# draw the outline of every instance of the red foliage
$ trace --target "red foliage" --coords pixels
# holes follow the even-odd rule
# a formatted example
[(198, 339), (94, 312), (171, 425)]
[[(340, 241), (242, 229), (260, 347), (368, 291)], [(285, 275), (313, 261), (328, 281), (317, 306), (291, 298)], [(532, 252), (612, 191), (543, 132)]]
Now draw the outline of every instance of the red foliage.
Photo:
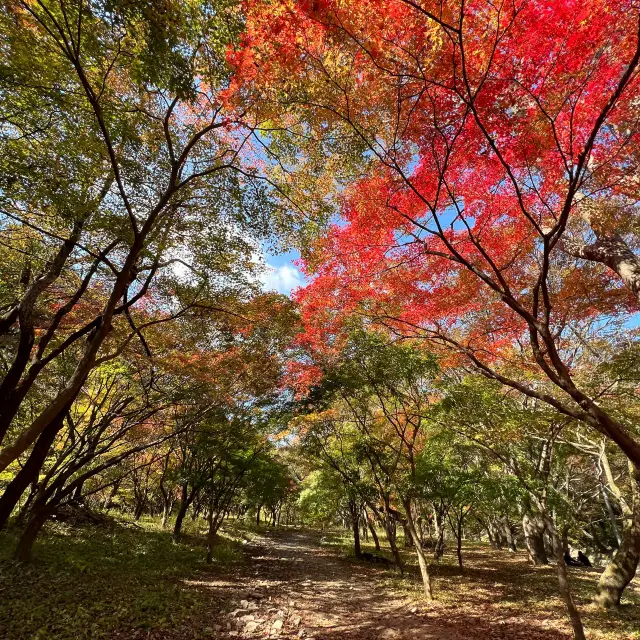
[(266, 3), (256, 0), (248, 3), (247, 29), (241, 48), (228, 56), (236, 71), (232, 92), (272, 117), (283, 102), (298, 109), (319, 133), (334, 125), (364, 138), (374, 161), (372, 172), (343, 195), (342, 220), (317, 242), (307, 271), (313, 282), (298, 294), (306, 327), (305, 346), (329, 353), (344, 322), (352, 313), (372, 318), (405, 335), (426, 332), (455, 339), (490, 361), (512, 353), (512, 346), (545, 324), (552, 334), (570, 321), (628, 312), (634, 301), (612, 274), (599, 265), (585, 267), (562, 251), (562, 236), (572, 229), (583, 235), (606, 221), (583, 214), (587, 205), (598, 211), (612, 201), (637, 202), (639, 151), (638, 7), (632, 0), (537, 0), (495, 4), (484, 0), (407, 3), (403, 0), (279, 0)]

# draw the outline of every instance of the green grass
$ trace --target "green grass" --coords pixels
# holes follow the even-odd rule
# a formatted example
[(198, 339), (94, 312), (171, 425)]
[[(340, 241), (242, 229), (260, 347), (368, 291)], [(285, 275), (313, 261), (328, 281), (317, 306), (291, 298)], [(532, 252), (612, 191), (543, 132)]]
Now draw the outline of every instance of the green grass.
[(211, 588), (212, 577), (243, 559), (237, 539), (223, 537), (214, 550), (214, 561), (210, 566), (205, 563), (205, 549), (193, 523), (188, 528), (184, 542), (177, 544), (154, 521), (145, 521), (141, 527), (130, 525), (95, 526), (72, 529), (62, 524), (51, 525), (35, 544), (33, 563), (20, 565), (10, 558), (17, 538), (11, 531), (0, 534), (0, 637), (16, 639), (82, 639), (148, 637), (148, 632), (156, 633), (184, 627), (188, 638), (208, 637), (226, 603), (224, 591)]

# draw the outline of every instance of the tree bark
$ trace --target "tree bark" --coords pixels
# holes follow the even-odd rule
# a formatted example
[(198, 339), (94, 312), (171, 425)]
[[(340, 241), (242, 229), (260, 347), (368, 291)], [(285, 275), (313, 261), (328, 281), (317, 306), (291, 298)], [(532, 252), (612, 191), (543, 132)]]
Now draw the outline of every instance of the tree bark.
[(603, 485), (601, 485), (600, 488), (603, 499), (610, 521), (613, 532), (617, 542), (618, 548), (622, 542), (622, 537), (620, 533), (615, 514), (612, 507), (611, 502), (607, 494), (607, 491)]
[(600, 607), (606, 608), (619, 606), (622, 594), (635, 575), (640, 557), (640, 525), (636, 516), (630, 526), (625, 527), (622, 537), (622, 541), (615, 555), (604, 571), (600, 578), (594, 600)]
[(376, 531), (375, 530), (375, 525), (372, 518), (368, 512), (365, 512), (365, 516), (369, 530), (373, 539), (376, 551), (380, 551), (381, 549), (379, 539)]
[(30, 562), (32, 555), (33, 545), (44, 524), (55, 511), (57, 505), (42, 505), (40, 506), (34, 505), (34, 509), (27, 525), (20, 538), (14, 554), (15, 559), (21, 562)]
[(134, 512), (134, 521), (139, 521), (144, 511), (145, 503), (145, 502), (140, 501), (136, 506)]
[(191, 495), (188, 494), (188, 483), (183, 483), (181, 490), (181, 503), (179, 508), (174, 526), (173, 535), (175, 539), (179, 538), (183, 521), (189, 507), (193, 499), (195, 492), (192, 491)]
[(617, 234), (606, 235), (600, 235), (594, 243), (589, 245), (578, 245), (568, 240), (564, 240), (561, 247), (569, 254), (579, 258), (604, 264), (617, 274), (622, 280), (626, 287), (632, 291), (636, 298), (640, 303), (640, 261), (621, 236)]
[(579, 612), (573, 600), (570, 589), (568, 578), (566, 565), (564, 559), (564, 551), (562, 547), (561, 541), (554, 524), (550, 517), (545, 514), (543, 523), (547, 530), (551, 539), (556, 567), (559, 589), (569, 615), (573, 630), (574, 636), (574, 640), (586, 640), (584, 630)]
[(413, 541), (417, 556), (421, 574), (425, 596), (429, 603), (433, 600), (432, 586), (425, 555), (421, 545), (421, 541), (415, 527), (411, 510), (411, 500), (405, 499), (403, 503), (406, 519), (406, 527)]
[(396, 566), (402, 575), (404, 571), (403, 562), (398, 549), (396, 539), (396, 526), (394, 521), (390, 514), (386, 513), (384, 521), (384, 529)]
[(354, 501), (350, 500), (349, 503), (349, 512), (350, 510), (352, 528), (354, 540), (354, 553), (357, 560), (362, 558), (360, 539), (359, 518), (359, 511), (358, 507)]
[(166, 528), (167, 524), (173, 510), (174, 500), (173, 496), (169, 495), (167, 499), (164, 502), (163, 506), (162, 523), (161, 522), (162, 530)]
[(117, 480), (112, 486), (112, 488), (108, 496), (105, 500), (103, 507), (104, 511), (108, 511), (111, 507), (112, 509), (113, 501), (119, 490), (120, 485), (122, 480)]
[(56, 436), (62, 427), (65, 415), (70, 407), (66, 406), (62, 412), (47, 427), (40, 435), (25, 464), (8, 485), (0, 499), (0, 529), (5, 527), (15, 507), (29, 484), (37, 480), (40, 471)]
[(525, 540), (530, 561), (535, 566), (548, 564), (548, 560), (545, 548), (543, 535), (545, 526), (543, 519), (525, 512), (522, 521)]
[(510, 552), (516, 552), (517, 550), (515, 538), (510, 524), (508, 519), (505, 515), (501, 520), (503, 526), (508, 548)]
[(413, 544), (414, 544), (413, 539), (408, 529), (406, 521), (402, 523), (403, 528), (404, 548), (408, 549), (412, 548)]
[(600, 578), (594, 600), (600, 607), (606, 608), (619, 606), (622, 594), (635, 575), (640, 558), (640, 490), (638, 486), (640, 482), (640, 472), (632, 468), (634, 484), (633, 508), (628, 514), (628, 506), (623, 502), (623, 510), (627, 511), (620, 546)]
[(207, 537), (207, 553), (206, 560), (207, 564), (211, 564), (212, 560), (212, 551), (218, 539), (218, 531), (224, 517), (224, 514), (214, 509), (210, 509), (208, 516), (208, 521), (209, 527)]

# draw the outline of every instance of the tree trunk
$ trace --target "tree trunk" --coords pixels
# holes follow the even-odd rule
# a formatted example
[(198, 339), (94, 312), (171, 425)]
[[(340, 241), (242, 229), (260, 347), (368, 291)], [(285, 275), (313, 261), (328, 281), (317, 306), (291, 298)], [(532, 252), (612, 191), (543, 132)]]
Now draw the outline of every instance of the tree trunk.
[(179, 538), (183, 521), (192, 500), (194, 493), (190, 496), (188, 494), (188, 484), (182, 484), (181, 493), (181, 503), (179, 508), (174, 526), (173, 535), (175, 539)]
[(36, 479), (31, 484), (27, 498), (21, 506), (19, 511), (12, 524), (16, 527), (23, 529), (26, 521), (31, 509), (33, 501), (36, 499), (39, 487)]
[(62, 427), (64, 419), (69, 407), (67, 406), (47, 427), (40, 435), (26, 462), (6, 488), (0, 500), (0, 529), (4, 528), (15, 507), (29, 484), (37, 480), (40, 471), (56, 436)]
[(634, 478), (634, 490), (632, 511), (625, 520), (620, 546), (600, 578), (594, 600), (599, 606), (607, 608), (619, 606), (622, 594), (635, 575), (640, 558), (640, 487), (640, 472), (630, 468)]
[(434, 560), (438, 561), (442, 557), (444, 550), (445, 537), (444, 514), (442, 510), (438, 510), (434, 505), (434, 522), (436, 537), (436, 542), (434, 546)]
[(351, 521), (354, 540), (354, 554), (357, 559), (361, 559), (362, 555), (360, 541), (359, 514), (359, 511), (357, 506), (354, 501), (349, 501), (349, 509), (351, 516)]
[(84, 483), (80, 483), (74, 490), (72, 499), (76, 502), (79, 503), (83, 503), (84, 499), (83, 494), (83, 487)]
[(517, 550), (515, 538), (513, 534), (512, 528), (507, 517), (505, 516), (501, 519), (504, 529), (505, 537), (507, 542), (507, 546), (510, 552), (516, 552)]
[(600, 487), (601, 492), (606, 508), (610, 521), (613, 532), (617, 542), (618, 548), (622, 542), (622, 536), (621, 536), (611, 502), (607, 494), (607, 491), (602, 484)]
[(567, 240), (561, 243), (562, 248), (571, 255), (587, 260), (605, 264), (621, 278), (625, 285), (640, 302), (640, 260), (629, 247), (621, 235), (615, 234), (608, 235), (597, 235), (596, 241), (589, 245), (577, 245)]
[(375, 524), (372, 518), (367, 511), (366, 516), (367, 525), (373, 539), (376, 551), (380, 551), (381, 549), (379, 539), (376, 531), (375, 530)]
[(607, 566), (600, 578), (594, 600), (599, 606), (606, 608), (619, 606), (622, 594), (635, 575), (640, 557), (640, 525), (636, 517), (631, 525), (627, 526), (623, 531), (621, 544), (611, 561)]
[[(569, 524), (564, 524), (561, 531), (561, 543), (563, 551), (569, 550)], [(555, 520), (555, 514), (554, 517)]]
[(168, 521), (171, 515), (175, 501), (172, 495), (168, 497), (169, 498), (164, 500), (163, 508), (162, 523), (162, 529), (165, 529)]
[[(95, 365), (98, 352), (111, 331), (115, 312), (131, 280), (134, 266), (144, 246), (145, 240), (153, 225), (153, 220), (150, 215), (145, 224), (146, 232), (138, 234), (131, 245), (123, 266), (119, 271), (106, 304), (93, 331), (91, 331), (73, 372), (66, 384), (31, 423), (29, 427), (23, 430), (13, 443), (0, 449), (0, 471), (4, 471), (11, 463), (19, 458), (39, 437), (44, 430), (61, 414), (66, 413), (65, 408), (72, 405)], [(160, 210), (156, 210), (155, 217), (160, 214)]]
[(413, 540), (411, 535), (407, 527), (406, 521), (402, 523), (403, 528), (404, 546), (405, 549), (408, 549), (412, 548), (413, 544)]
[(413, 541), (417, 556), (421, 574), (426, 599), (430, 602), (433, 600), (433, 595), (431, 582), (425, 555), (422, 548), (421, 541), (416, 530), (411, 510), (411, 501), (408, 499), (404, 499), (403, 502), (406, 518), (406, 528)]
[(545, 548), (543, 535), (545, 526), (543, 521), (540, 517), (531, 515), (525, 511), (522, 522), (525, 540), (530, 561), (535, 566), (548, 564), (548, 560)]
[[(0, 327), (2, 333), (7, 332), (17, 319), (20, 329), (20, 337), (17, 351), (13, 362), (0, 386), (0, 444), (4, 439), (7, 431), (31, 385), (25, 383), (30, 379), (33, 384), (33, 376), (28, 374), (21, 385), (19, 384), (30, 358), (35, 336), (34, 325), (35, 308), (39, 298), (60, 275), (68, 258), (74, 249), (80, 237), (83, 227), (94, 207), (89, 208), (75, 222), (71, 234), (59, 247), (54, 258), (47, 262), (45, 270), (36, 276), (26, 290), (18, 306), (10, 313), (4, 317)], [(105, 184), (100, 196), (100, 201), (104, 198), (113, 181), (110, 177)], [(30, 267), (26, 272), (27, 276), (25, 284), (29, 281)]]
[(144, 501), (140, 501), (136, 506), (135, 508), (134, 515), (134, 521), (139, 521), (144, 511), (145, 503)]
[(104, 510), (107, 511), (112, 507), (114, 499), (118, 492), (122, 480), (118, 480), (112, 485), (112, 489), (108, 496), (105, 500), (103, 507)]
[(55, 511), (57, 505), (49, 504), (50, 505), (33, 506), (35, 507), (27, 525), (20, 538), (14, 554), (15, 559), (21, 562), (28, 562), (31, 560), (33, 545), (44, 524)]
[(394, 521), (390, 514), (385, 514), (384, 525), (385, 533), (391, 549), (395, 564), (402, 575), (404, 570), (402, 559), (396, 543), (396, 526)]
[(260, 525), (260, 514), (262, 506), (263, 505), (259, 505), (257, 510), (256, 517), (256, 526), (259, 527)]
[(457, 522), (456, 537), (457, 544), (456, 548), (456, 552), (458, 561), (459, 568), (461, 573), (463, 572), (462, 544), (462, 517), (460, 517)]
[(545, 514), (545, 519), (543, 524), (546, 528), (551, 539), (556, 567), (559, 587), (560, 592), (568, 612), (572, 626), (574, 635), (574, 640), (586, 640), (584, 630), (579, 612), (574, 602), (572, 597), (568, 580), (566, 565), (564, 559), (564, 552), (561, 541), (554, 524), (549, 516)]
[(35, 336), (32, 317), (30, 317), (28, 326), (23, 326), (23, 317), (20, 321), (20, 337), (14, 361), (0, 384), (0, 401), (3, 407), (0, 416), (0, 443), (3, 441), (10, 425), (18, 412), (21, 403), (26, 393), (14, 396), (13, 390), (17, 386), (30, 358)]
[(207, 553), (206, 560), (207, 564), (211, 564), (212, 560), (212, 550), (218, 539), (218, 531), (224, 516), (225, 515), (212, 508), (209, 510), (208, 519), (209, 527), (207, 537)]

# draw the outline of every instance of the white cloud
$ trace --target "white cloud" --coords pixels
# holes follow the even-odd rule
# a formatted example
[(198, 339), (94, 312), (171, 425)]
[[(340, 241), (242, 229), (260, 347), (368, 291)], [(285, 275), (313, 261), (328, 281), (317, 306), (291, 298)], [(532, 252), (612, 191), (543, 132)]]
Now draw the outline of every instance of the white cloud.
[(263, 288), (268, 291), (275, 290), (282, 294), (289, 295), (291, 290), (303, 284), (301, 273), (295, 267), (288, 265), (284, 265), (276, 267), (267, 263), (266, 268), (260, 278), (263, 284)]

